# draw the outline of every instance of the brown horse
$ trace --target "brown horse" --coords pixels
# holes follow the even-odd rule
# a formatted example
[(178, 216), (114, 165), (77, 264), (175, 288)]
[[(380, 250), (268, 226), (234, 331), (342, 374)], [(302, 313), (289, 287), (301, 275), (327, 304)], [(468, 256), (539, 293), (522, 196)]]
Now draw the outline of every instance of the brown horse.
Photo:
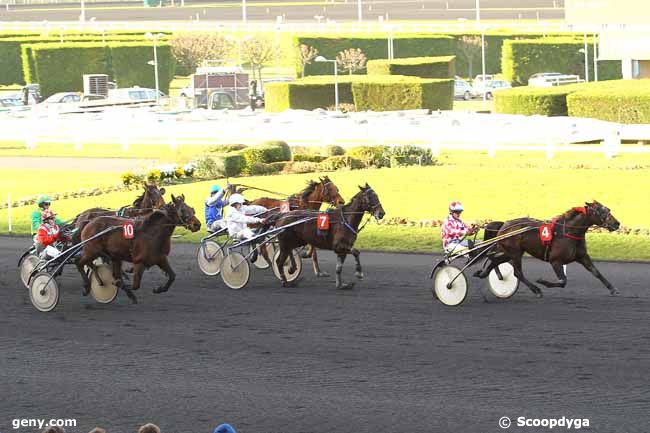
[[(77, 267), (84, 281), (84, 295), (88, 294), (90, 287), (90, 282), (84, 271), (84, 266), (90, 266), (95, 259), (101, 256), (109, 257), (113, 266), (113, 275), (116, 285), (124, 290), (133, 303), (137, 303), (137, 299), (132, 292), (140, 287), (142, 275), (145, 269), (155, 265), (167, 274), (168, 280), (164, 285), (154, 289), (154, 293), (166, 292), (174, 281), (175, 275), (169, 264), (167, 257), (171, 247), (171, 237), (176, 226), (182, 226), (193, 232), (199, 231), (201, 225), (200, 221), (196, 218), (194, 209), (186, 204), (184, 195), (177, 197), (172, 196), (172, 202), (144, 217), (139, 218), (135, 221), (115, 216), (99, 216), (89, 222), (83, 230), (81, 236), (82, 240), (88, 239), (94, 235), (110, 227), (115, 227), (119, 229), (85, 243), (81, 252), (81, 256), (77, 263)], [(128, 288), (122, 281), (121, 265), (123, 260), (134, 264), (134, 278), (132, 288)], [(128, 221), (134, 221), (134, 238), (130, 240), (124, 238), (122, 228), (123, 224)]]
[(538, 297), (542, 297), (542, 292), (540, 288), (525, 278), (522, 269), (522, 257), (525, 252), (541, 260), (548, 261), (558, 277), (558, 281), (549, 281), (538, 278), (537, 282), (547, 287), (565, 287), (567, 282), (563, 265), (574, 262), (581, 264), (607, 287), (612, 295), (619, 294), (618, 290), (602, 275), (594, 265), (587, 251), (585, 235), (590, 226), (599, 226), (615, 232), (620, 225), (609, 209), (596, 201), (590, 203), (586, 203), (584, 207), (576, 207), (555, 218), (551, 223), (553, 238), (549, 245), (545, 245), (540, 238), (540, 228), (545, 222), (529, 218), (521, 218), (504, 222), (493, 222), (486, 227), (485, 240), (525, 227), (534, 227), (538, 229), (529, 231), (503, 239), (497, 243), (497, 249), (492, 257), (491, 262), (484, 270), (476, 272), (474, 275), (482, 279), (488, 276), (491, 270), (501, 263), (511, 262), (514, 268), (515, 276), (530, 288)]
[(292, 250), (298, 247), (310, 244), (317, 248), (335, 251), (337, 255), (336, 278), (336, 289), (351, 289), (355, 283), (343, 283), (341, 277), (343, 265), (347, 255), (351, 253), (354, 257), (356, 262), (356, 275), (359, 280), (363, 278), (362, 267), (359, 259), (360, 253), (354, 246), (358, 233), (360, 224), (364, 214), (368, 212), (378, 220), (383, 218), (385, 213), (377, 194), (367, 183), (347, 204), (327, 211), (330, 226), (328, 231), (319, 231), (316, 219), (317, 212), (301, 210), (276, 215), (268, 221), (278, 228), (307, 217), (315, 217), (305, 223), (289, 227), (278, 236), (280, 252), (276, 263), (281, 275), (283, 286), (288, 286), (284, 271), (284, 264), (288, 256), (291, 260), (290, 273), (296, 266), (293, 256)]
[(81, 240), (80, 235), (83, 229), (89, 221), (99, 216), (115, 216), (117, 215), (131, 218), (146, 215), (162, 207), (165, 203), (163, 196), (165, 193), (165, 188), (159, 188), (155, 182), (150, 184), (144, 181), (143, 186), (144, 191), (139, 197), (135, 199), (131, 207), (124, 208), (118, 211), (114, 211), (103, 208), (92, 208), (84, 211), (75, 217), (72, 223), (77, 230), (73, 237), (73, 242), (77, 243)]
[[(320, 209), (323, 203), (327, 203), (335, 206), (343, 205), (345, 202), (339, 191), (338, 187), (334, 184), (328, 176), (320, 177), (318, 182), (314, 181), (309, 181), (307, 187), (302, 191), (292, 195), (285, 200), (266, 197), (262, 197), (255, 200), (250, 204), (259, 205), (271, 209), (279, 209), (283, 202), (288, 202), (291, 210), (309, 210), (316, 211)], [(315, 248), (311, 248), (311, 255), (314, 272), (317, 277), (326, 277), (330, 275), (327, 272), (321, 271), (318, 261), (317, 253)]]

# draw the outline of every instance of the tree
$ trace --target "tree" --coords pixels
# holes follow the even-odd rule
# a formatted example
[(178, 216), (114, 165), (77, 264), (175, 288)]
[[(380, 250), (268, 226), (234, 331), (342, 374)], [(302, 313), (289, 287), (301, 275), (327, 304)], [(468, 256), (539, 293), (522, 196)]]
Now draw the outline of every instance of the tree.
[(299, 51), (300, 49), (300, 57), (299, 59), (301, 64), (302, 76), (304, 79), (305, 71), (305, 66), (310, 63), (315, 59), (318, 54), (318, 50), (311, 46), (304, 44), (300, 44)]
[[(460, 51), (466, 59), (468, 64), (468, 76), (471, 78), (473, 75), (473, 60), (476, 55), (480, 55), (482, 46), (481, 41), (481, 36), (470, 36), (464, 35), (459, 40), (459, 45)], [(483, 46), (487, 47), (487, 42), (485, 42)]]
[(242, 53), (247, 60), (251, 67), (253, 79), (255, 78), (255, 73), (257, 70), (259, 80), (261, 81), (261, 71), (265, 63), (267, 63), (277, 56), (279, 50), (275, 43), (268, 39), (259, 37), (252, 37), (254, 38), (245, 39), (242, 43)]
[(220, 34), (210, 33), (180, 33), (174, 35), (171, 39), (172, 54), (178, 62), (185, 67), (188, 73), (193, 73), (197, 66), (201, 65), (205, 60), (222, 60), (228, 57), (229, 53), (232, 49), (231, 43)]
[(364, 68), (366, 64), (367, 59), (365, 55), (359, 48), (353, 48), (342, 51), (337, 55), (336, 60), (337, 64), (344, 70), (349, 71), (350, 76), (355, 72)]

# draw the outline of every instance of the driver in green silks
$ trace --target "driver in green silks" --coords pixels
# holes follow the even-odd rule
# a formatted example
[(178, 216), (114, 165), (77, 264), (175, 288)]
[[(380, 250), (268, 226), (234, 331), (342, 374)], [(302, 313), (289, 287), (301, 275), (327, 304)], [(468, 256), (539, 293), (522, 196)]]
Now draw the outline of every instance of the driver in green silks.
[[(33, 211), (31, 215), (31, 234), (34, 235), (38, 230), (42, 223), (41, 218), (42, 212), (49, 209), (51, 204), (51, 200), (49, 196), (44, 195), (39, 198), (37, 202), (38, 208)], [(55, 224), (59, 226), (63, 225), (64, 221), (56, 217), (55, 218)]]

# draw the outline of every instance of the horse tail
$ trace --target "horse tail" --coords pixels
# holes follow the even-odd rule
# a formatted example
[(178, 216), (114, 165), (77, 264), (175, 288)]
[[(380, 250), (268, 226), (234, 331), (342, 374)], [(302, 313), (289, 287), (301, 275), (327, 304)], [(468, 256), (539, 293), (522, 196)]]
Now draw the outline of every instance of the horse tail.
[(494, 221), (485, 225), (484, 230), (484, 241), (486, 241), (495, 237), (497, 237), (496, 236), (498, 232), (504, 224), (504, 222), (500, 221)]

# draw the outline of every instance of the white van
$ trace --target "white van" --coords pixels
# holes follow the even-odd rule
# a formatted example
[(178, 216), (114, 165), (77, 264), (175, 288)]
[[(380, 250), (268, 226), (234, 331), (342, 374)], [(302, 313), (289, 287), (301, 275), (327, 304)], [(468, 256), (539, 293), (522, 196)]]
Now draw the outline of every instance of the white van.
[[(124, 88), (112, 89), (108, 91), (108, 97), (111, 101), (128, 102), (152, 102), (156, 101), (156, 89), (142, 88), (136, 86), (129, 88)], [(159, 91), (159, 98), (162, 98), (166, 96), (165, 94)]]

